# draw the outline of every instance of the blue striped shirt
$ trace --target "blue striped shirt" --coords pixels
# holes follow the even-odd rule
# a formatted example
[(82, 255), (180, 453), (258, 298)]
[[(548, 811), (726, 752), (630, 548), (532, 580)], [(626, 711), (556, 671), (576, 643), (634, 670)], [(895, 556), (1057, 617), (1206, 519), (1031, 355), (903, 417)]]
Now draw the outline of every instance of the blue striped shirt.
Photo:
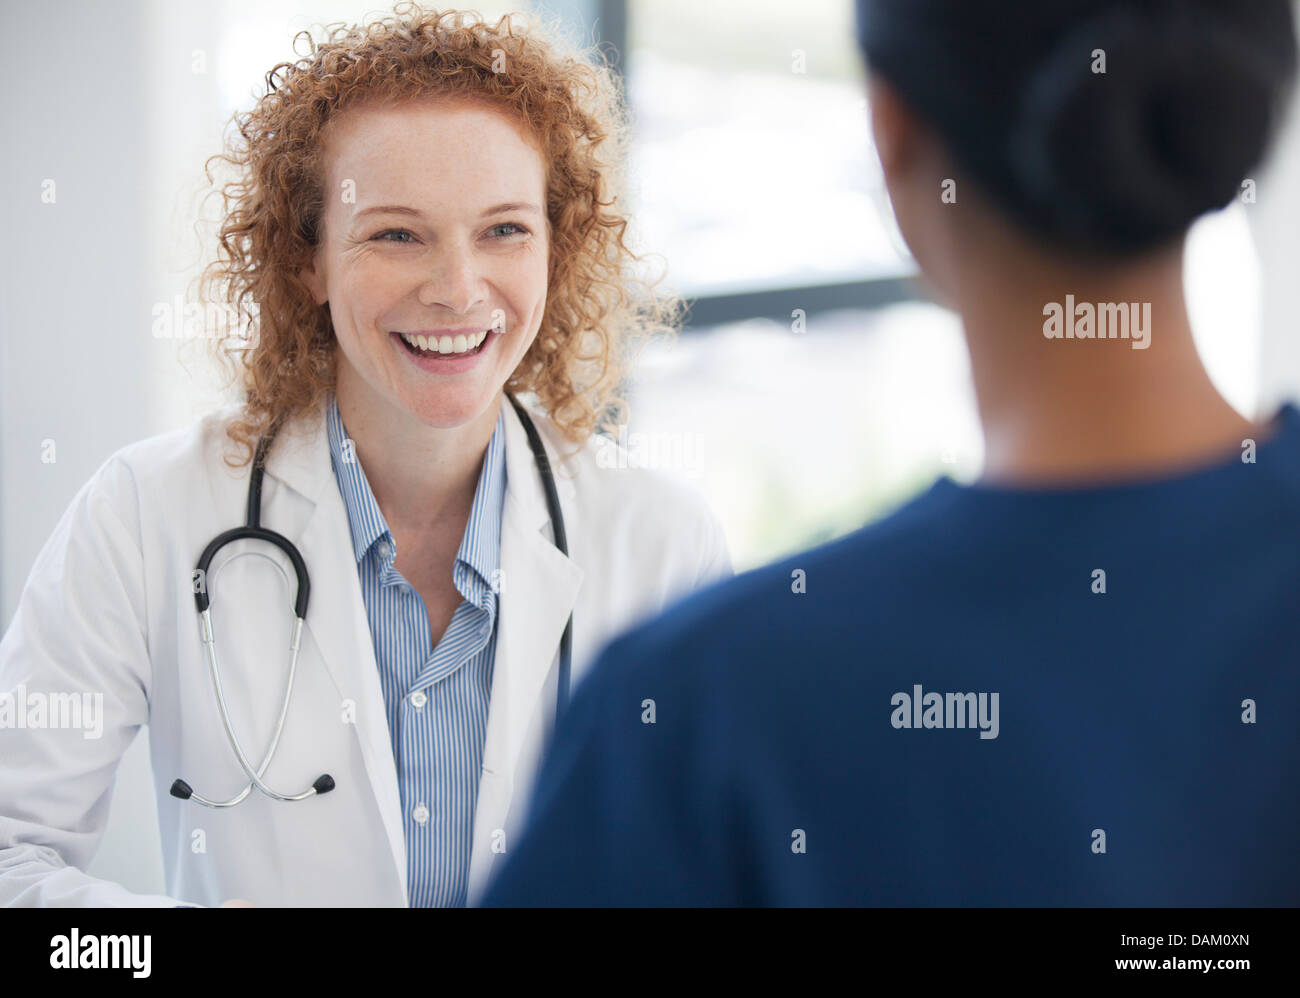
[(424, 600), (395, 568), (396, 546), (344, 427), (335, 396), (330, 397), (327, 421), (332, 464), (345, 506), (383, 692), (401, 796), (408, 858), (408, 899), (411, 907), (462, 906), (466, 904), (473, 829), (492, 681), (499, 602), (492, 583), (497, 576), (506, 478), (503, 411), (487, 448), (468, 522), (451, 575), (462, 600), (435, 648)]

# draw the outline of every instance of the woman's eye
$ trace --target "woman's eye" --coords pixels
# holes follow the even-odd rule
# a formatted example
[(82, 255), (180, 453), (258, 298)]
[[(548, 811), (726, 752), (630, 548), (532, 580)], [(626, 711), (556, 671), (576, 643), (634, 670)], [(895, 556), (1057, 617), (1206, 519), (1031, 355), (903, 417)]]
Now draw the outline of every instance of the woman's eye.
[[(396, 242), (409, 242), (413, 235), (407, 230), (385, 230), (372, 237), (372, 240)], [(390, 239), (389, 236), (403, 236), (409, 238), (401, 239)]]
[(526, 234), (528, 230), (522, 226), (515, 223), (503, 223), (493, 227), (489, 230), (489, 234), (492, 238), (503, 239), (518, 234)]

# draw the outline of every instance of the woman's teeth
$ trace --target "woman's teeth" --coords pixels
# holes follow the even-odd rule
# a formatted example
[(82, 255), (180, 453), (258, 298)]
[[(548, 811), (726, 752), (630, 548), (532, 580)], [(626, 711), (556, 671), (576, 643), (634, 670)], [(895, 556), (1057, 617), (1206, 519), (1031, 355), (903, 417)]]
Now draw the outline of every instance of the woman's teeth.
[(461, 334), (454, 336), (428, 337), (421, 335), (400, 334), (406, 343), (423, 351), (444, 354), (459, 354), (471, 351), (481, 345), (488, 334), (487, 329), (468, 336)]

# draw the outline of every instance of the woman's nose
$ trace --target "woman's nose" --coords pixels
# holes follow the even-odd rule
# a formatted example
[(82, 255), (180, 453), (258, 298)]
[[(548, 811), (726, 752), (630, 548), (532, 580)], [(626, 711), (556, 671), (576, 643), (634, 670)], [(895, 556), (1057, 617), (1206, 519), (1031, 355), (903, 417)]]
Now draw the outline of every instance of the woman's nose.
[(441, 254), (437, 263), (419, 291), (419, 299), (422, 304), (430, 306), (438, 305), (460, 314), (466, 314), (487, 300), (485, 284), (469, 251), (447, 249)]

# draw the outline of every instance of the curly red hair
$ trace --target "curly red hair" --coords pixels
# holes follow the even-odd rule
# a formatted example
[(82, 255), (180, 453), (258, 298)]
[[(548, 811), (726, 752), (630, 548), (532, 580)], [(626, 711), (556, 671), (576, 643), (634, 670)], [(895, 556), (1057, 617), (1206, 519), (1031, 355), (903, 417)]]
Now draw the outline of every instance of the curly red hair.
[(588, 61), (592, 53), (565, 53), (537, 27), (519, 25), (511, 14), (490, 25), (471, 13), (426, 11), (415, 2), (402, 2), (391, 15), (365, 25), (330, 24), (319, 42), (304, 30), (293, 39), (310, 45), (303, 57), (277, 65), (266, 76), (266, 92), (251, 110), (234, 115), (237, 133), (205, 167), (210, 185), (214, 160), (234, 168), (234, 177), (220, 189), (223, 205), (216, 260), (201, 274), (202, 295), (231, 309), (236, 329), (215, 339), (217, 354), (239, 378), (244, 394), (243, 411), (226, 433), (247, 452), (236, 466), (248, 463), (257, 438), (321, 404), (335, 385), (337, 349), (328, 307), (316, 304), (298, 274), (313, 251), (324, 203), (322, 129), (337, 113), (363, 103), (435, 96), (481, 100), (511, 112), (539, 144), (548, 167), (546, 209), (551, 235), (547, 302), (536, 339), (506, 384), (507, 391), (532, 392), (568, 438), (582, 443), (611, 412), (625, 408), (618, 391), (634, 340), (676, 328), (681, 303), (637, 275), (638, 256), (626, 244), (628, 218), (616, 209), (616, 184), (627, 126), (619, 79), (603, 59)]

